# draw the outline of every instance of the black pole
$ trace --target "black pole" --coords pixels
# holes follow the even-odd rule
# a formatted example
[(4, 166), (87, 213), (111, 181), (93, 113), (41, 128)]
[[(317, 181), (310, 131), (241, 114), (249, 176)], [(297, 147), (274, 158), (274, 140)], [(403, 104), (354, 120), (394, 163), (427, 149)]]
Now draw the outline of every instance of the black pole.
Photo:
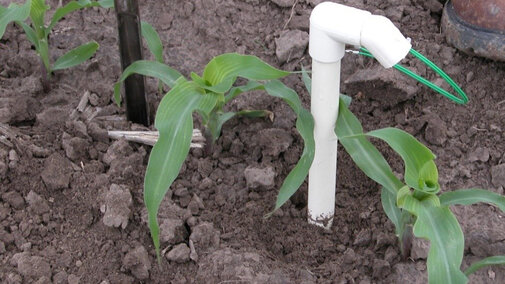
[[(115, 8), (117, 17), (119, 37), (119, 44), (122, 68), (123, 72), (131, 63), (142, 59), (142, 52), (141, 47), (139, 7), (137, 0), (114, 0)], [(133, 122), (149, 126), (148, 106), (146, 100), (145, 92), (144, 77), (137, 74), (129, 76), (124, 82), (125, 100), (127, 119)]]

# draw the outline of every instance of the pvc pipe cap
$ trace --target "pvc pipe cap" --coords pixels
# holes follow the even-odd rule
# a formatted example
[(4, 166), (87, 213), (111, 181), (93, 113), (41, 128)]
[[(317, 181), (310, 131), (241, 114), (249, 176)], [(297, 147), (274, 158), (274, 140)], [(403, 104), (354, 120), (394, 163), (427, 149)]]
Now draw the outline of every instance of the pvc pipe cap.
[(330, 63), (338, 61), (344, 56), (345, 50), (345, 44), (364, 46), (370, 51), (385, 68), (390, 68), (396, 64), (407, 55), (411, 48), (410, 41), (406, 39), (390, 20), (382, 16), (372, 15), (370, 12), (331, 2), (323, 2), (315, 7), (310, 18), (310, 30), (309, 53), (314, 60), (325, 63)]

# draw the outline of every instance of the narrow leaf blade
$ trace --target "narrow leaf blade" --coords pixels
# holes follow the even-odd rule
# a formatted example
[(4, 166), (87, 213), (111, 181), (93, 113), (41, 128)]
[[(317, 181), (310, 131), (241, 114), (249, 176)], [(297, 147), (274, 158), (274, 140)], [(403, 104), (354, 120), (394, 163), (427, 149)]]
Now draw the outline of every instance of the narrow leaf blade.
[(342, 99), (339, 105), (339, 112), (335, 132), (339, 140), (356, 164), (367, 176), (381, 185), (393, 195), (403, 186), (402, 182), (394, 175), (389, 165), (382, 155), (368, 140), (364, 134), (362, 127), (359, 121), (350, 111)]
[(163, 63), (163, 48), (161, 40), (158, 33), (156, 31), (153, 26), (146, 22), (142, 21), (141, 24), (141, 29), (142, 35), (146, 41), (147, 44), (149, 49), (154, 56), (156, 60), (160, 63)]
[(77, 10), (90, 7), (99, 6), (98, 2), (86, 0), (82, 0), (80, 1), (71, 1), (62, 7), (58, 8), (55, 12), (48, 27), (46, 29), (46, 34), (49, 34), (53, 27), (64, 17), (68, 14)]
[(20, 25), (23, 29), (27, 38), (34, 46), (37, 51), (39, 50), (39, 42), (37, 36), (35, 32), (30, 26), (25, 23), (21, 21), (17, 21), (16, 24)]
[[(383, 140), (401, 156), (405, 164), (405, 182), (411, 187), (420, 190), (424, 189), (418, 184), (421, 177), (421, 172), (426, 163), (432, 161), (435, 157), (430, 150), (411, 135), (406, 132), (396, 128), (385, 128), (366, 133), (369, 136)], [(434, 176), (431, 171), (424, 173), (424, 178), (430, 178), (430, 182), (432, 182), (438, 186), (438, 171)]]
[(468, 268), (464, 272), (466, 276), (468, 276), (472, 274), (482, 268), (493, 265), (505, 265), (505, 255), (502, 255), (498, 256), (493, 256), (485, 258), (479, 261), (474, 263)]
[(78, 65), (92, 57), (95, 53), (99, 46), (97, 42), (94, 41), (87, 43), (80, 46), (71, 50), (57, 59), (52, 68), (53, 71), (58, 70), (69, 68)]
[(258, 57), (247, 55), (242, 55), (235, 53), (227, 53), (213, 58), (207, 65), (204, 70), (202, 77), (212, 86), (220, 85), (219, 88), (211, 91), (224, 93), (229, 90), (235, 80), (236, 77), (242, 77), (251, 80), (266, 80), (277, 79), (288, 75), (291, 73), (277, 69), (262, 61)]
[(21, 22), (26, 20), (30, 14), (31, 0), (27, 0), (24, 5), (12, 4), (7, 8), (4, 8), (0, 13), (0, 38), (2, 38), (4, 34), (6, 28), (8, 24), (15, 21), (19, 21)]
[(505, 196), (500, 195), (496, 193), (487, 190), (479, 189), (462, 189), (460, 190), (452, 191), (443, 193), (439, 197), (441, 205), (447, 206), (454, 205), (469, 205), (474, 204), (480, 202), (488, 203), (496, 206), (505, 213)]
[(189, 152), (193, 128), (192, 112), (197, 108), (202, 97), (201, 93), (192, 82), (183, 81), (170, 91), (161, 101), (157, 111), (155, 122), (155, 126), (160, 133), (159, 138), (152, 150), (149, 159), (144, 182), (144, 201), (148, 211), (150, 232), (158, 255), (160, 247), (159, 238), (159, 229), (157, 219), (157, 214), (161, 203), (167, 191), (179, 173), (181, 167)]
[(276, 201), (274, 211), (278, 209), (297, 191), (304, 181), (307, 176), (315, 155), (314, 126), (312, 114), (303, 107), (299, 98), (295, 91), (289, 88), (278, 80), (273, 80), (264, 85), (265, 91), (272, 96), (282, 98), (293, 109), (297, 116), (296, 127), (304, 142), (304, 148), (302, 153), (298, 162), (285, 179), (279, 191)]

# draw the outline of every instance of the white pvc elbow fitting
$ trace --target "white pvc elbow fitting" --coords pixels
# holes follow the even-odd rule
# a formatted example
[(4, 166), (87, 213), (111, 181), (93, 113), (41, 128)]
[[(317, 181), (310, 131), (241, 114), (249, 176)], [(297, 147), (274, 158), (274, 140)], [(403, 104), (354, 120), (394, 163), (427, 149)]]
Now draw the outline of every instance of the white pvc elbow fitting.
[(411, 44), (400, 32), (389, 19), (382, 16), (373, 15), (369, 12), (330, 2), (323, 2), (315, 7), (310, 18), (310, 28), (309, 53), (313, 60), (312, 70), (311, 110), (315, 123), (314, 136), (316, 145), (314, 160), (309, 173), (308, 214), (308, 222), (329, 229), (333, 222), (335, 203), (337, 148), (338, 141), (334, 131), (335, 124), (338, 114), (340, 88), (340, 61), (345, 53), (345, 45), (363, 46), (368, 49), (385, 68), (389, 68), (393, 66), (406, 56), (411, 48)]

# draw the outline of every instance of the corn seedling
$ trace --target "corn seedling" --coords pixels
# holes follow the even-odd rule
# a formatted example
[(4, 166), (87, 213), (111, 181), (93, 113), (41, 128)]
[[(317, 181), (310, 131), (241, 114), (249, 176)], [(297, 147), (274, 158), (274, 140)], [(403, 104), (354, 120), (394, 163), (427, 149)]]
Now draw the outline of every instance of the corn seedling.
[[(49, 88), (49, 79), (53, 71), (69, 68), (80, 64), (90, 58), (95, 53), (99, 46), (95, 41), (88, 42), (71, 50), (52, 62), (50, 58), (49, 37), (52, 30), (63, 17), (72, 12), (83, 8), (99, 6), (105, 8), (112, 7), (113, 2), (109, 0), (93, 1), (87, 0), (71, 1), (62, 7), (56, 9), (52, 18), (47, 26), (45, 22), (45, 16), (50, 7), (46, 5), (45, 0), (27, 0), (24, 4), (20, 5), (12, 3), (6, 8), (0, 6), (0, 38), (2, 37), (8, 24), (13, 22), (22, 27), (28, 39), (34, 47), (41, 60), (43, 68), (45, 72), (41, 70), (44, 85), (47, 91)], [(31, 22), (31, 26), (24, 22), (29, 18)]]
[[(481, 202), (492, 204), (505, 212), (505, 197), (487, 190), (479, 189), (461, 189), (440, 194), (440, 185), (438, 181), (438, 171), (434, 161), (435, 156), (430, 150), (411, 135), (397, 128), (385, 128), (364, 133), (359, 121), (348, 108), (349, 101), (341, 98), (335, 132), (340, 142), (358, 167), (370, 178), (381, 185), (381, 200), (384, 211), (395, 226), (396, 234), (399, 239), (402, 252), (408, 251), (411, 235), (428, 240), (430, 244), (427, 263), (429, 283), (467, 283), (467, 276), (481, 268), (490, 265), (505, 264), (505, 256), (492, 256), (475, 263), (463, 272), (461, 268), (464, 250), (464, 236), (458, 221), (450, 209), (450, 205), (469, 205)], [(386, 160), (367, 138), (374, 138), (386, 142), (403, 160), (405, 167), (404, 178), (403, 182), (394, 175), (392, 170)], [(310, 90), (310, 77), (303, 71), (304, 81), (308, 90)]]
[[(305, 148), (298, 163), (285, 179), (281, 187), (278, 203), (285, 203), (284, 197), (288, 198), (299, 188), (307, 175), (314, 156), (313, 121), (311, 114), (303, 107), (297, 93), (276, 79), (289, 75), (291, 73), (279, 70), (267, 64), (256, 57), (231, 53), (215, 57), (207, 64), (201, 77), (195, 73), (191, 73), (191, 80), (185, 79), (180, 73), (164, 64), (154, 61), (137, 61), (125, 70), (115, 88), (115, 99), (120, 102), (119, 83), (133, 73), (155, 77), (171, 88), (161, 101), (156, 114), (155, 125), (159, 132), (159, 138), (152, 150), (146, 172), (144, 186), (144, 200), (148, 211), (150, 232), (158, 255), (160, 246), (157, 213), (161, 202), (169, 188), (177, 176), (181, 167), (189, 152), (193, 128), (193, 111), (201, 116), (204, 126), (212, 138), (208, 143), (213, 143), (219, 137), (222, 127), (225, 122), (238, 115), (258, 117), (271, 115), (268, 111), (258, 110), (244, 110), (237, 112), (226, 112), (222, 109), (226, 104), (242, 93), (254, 90), (263, 90), (269, 95), (283, 99), (294, 111), (297, 116), (296, 126), (305, 143)], [(239, 86), (233, 86), (238, 77), (248, 80), (246, 84)]]

